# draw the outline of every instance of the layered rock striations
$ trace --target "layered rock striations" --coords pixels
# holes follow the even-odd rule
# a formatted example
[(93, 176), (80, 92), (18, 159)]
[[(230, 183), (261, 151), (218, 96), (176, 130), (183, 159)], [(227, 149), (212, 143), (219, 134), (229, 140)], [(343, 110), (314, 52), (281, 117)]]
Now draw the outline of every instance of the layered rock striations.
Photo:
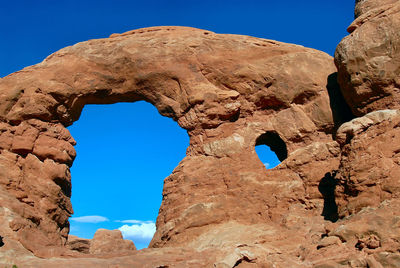
[[(397, 93), (397, 71), (400, 65), (397, 57), (398, 1), (364, 1), (356, 3), (356, 18), (348, 30), (352, 33), (339, 44), (334, 59), (324, 53), (304, 47), (244, 36), (216, 34), (208, 31), (182, 27), (156, 27), (115, 34), (106, 39), (92, 40), (62, 49), (40, 63), (0, 79), (0, 234), (4, 243), (0, 248), (0, 255), (8, 264), (18, 259), (21, 264), (45, 267), (56, 264), (68, 267), (118, 265), (148, 267), (400, 267), (399, 183), (398, 134), (400, 123)], [(132, 102), (143, 99), (155, 105), (161, 114), (172, 118), (189, 133), (190, 139), (187, 155), (164, 182), (163, 198), (157, 221), (157, 229), (149, 249), (137, 251), (125, 242), (120, 242), (121, 248), (110, 255), (110, 240), (121, 241), (119, 235), (101, 232), (91, 241), (68, 237), (69, 228), (68, 219), (72, 212), (70, 167), (75, 157), (75, 142), (65, 127), (78, 120), (84, 104)], [(260, 144), (269, 145), (283, 163), (267, 171), (253, 149)], [(41, 260), (34, 256), (54, 258)]]

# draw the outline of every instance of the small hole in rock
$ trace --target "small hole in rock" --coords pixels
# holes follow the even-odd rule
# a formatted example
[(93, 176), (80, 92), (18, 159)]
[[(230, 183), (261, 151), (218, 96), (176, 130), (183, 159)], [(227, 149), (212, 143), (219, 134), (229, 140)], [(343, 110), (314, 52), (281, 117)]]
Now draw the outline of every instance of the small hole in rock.
[(257, 138), (255, 150), (259, 158), (268, 170), (269, 169), (274, 168), (287, 158), (287, 149), (285, 143), (276, 132), (266, 132)]
[(275, 167), (281, 163), (276, 155), (268, 146), (264, 145), (260, 145), (255, 147), (255, 150), (259, 158), (264, 165), (265, 165), (266, 169), (271, 169)]

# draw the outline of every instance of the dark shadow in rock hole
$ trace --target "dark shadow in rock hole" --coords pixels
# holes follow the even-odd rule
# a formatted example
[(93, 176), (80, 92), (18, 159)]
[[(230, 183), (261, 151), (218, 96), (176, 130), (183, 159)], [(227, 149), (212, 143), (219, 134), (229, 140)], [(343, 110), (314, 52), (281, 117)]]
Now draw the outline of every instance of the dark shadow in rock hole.
[(245, 265), (245, 263), (249, 264), (253, 264), (255, 263), (246, 256), (244, 256), (236, 262), (232, 268), (236, 267), (240, 266), (238, 265), (243, 266), (241, 265), (240, 264), (244, 263)]
[(337, 183), (336, 179), (334, 178), (336, 173), (337, 172), (329, 172), (325, 174), (325, 175), (321, 180), (319, 184), (318, 189), (323, 196), (324, 200), (324, 205), (323, 210), (321, 215), (325, 217), (323, 218), (330, 221), (335, 222), (339, 219), (338, 212), (338, 208), (335, 199), (335, 190)]
[(281, 162), (285, 160), (286, 159), (288, 154), (287, 152), (287, 148), (285, 143), (276, 132), (274, 132), (268, 131), (257, 138), (256, 142), (256, 146), (261, 145), (267, 145), (276, 155)]
[(0, 236), (0, 247), (4, 246), (4, 243), (3, 238), (4, 237)]
[(330, 105), (334, 122), (334, 127), (333, 132), (335, 136), (335, 134), (340, 125), (353, 119), (354, 116), (349, 106), (345, 100), (342, 93), (339, 85), (337, 81), (337, 76), (338, 76), (337, 72), (328, 76), (327, 81), (327, 89), (329, 97)]

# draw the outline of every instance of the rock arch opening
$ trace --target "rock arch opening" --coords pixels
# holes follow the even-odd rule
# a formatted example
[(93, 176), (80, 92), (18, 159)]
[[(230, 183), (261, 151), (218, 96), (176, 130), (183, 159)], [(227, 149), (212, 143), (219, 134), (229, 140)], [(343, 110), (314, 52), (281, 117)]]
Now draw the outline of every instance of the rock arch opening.
[(287, 148), (285, 143), (276, 132), (268, 131), (257, 138), (255, 146), (255, 150), (258, 156), (261, 161), (265, 165), (266, 169), (270, 169), (276, 167), (281, 162), (287, 158)]
[(142, 101), (132, 103), (121, 103), (101, 105), (85, 105), (79, 120), (69, 127), (71, 134), (77, 142), (76, 146), (77, 156), (71, 169), (72, 181), (72, 202), (74, 214), (70, 220), (71, 227), (70, 234), (85, 238), (92, 238), (96, 230), (101, 228), (110, 229), (120, 229), (125, 239), (132, 239), (138, 249), (147, 247), (155, 231), (155, 222), (161, 202), (164, 180), (185, 156), (189, 141), (186, 131), (178, 126), (172, 119), (160, 115), (155, 107), (149, 103)]

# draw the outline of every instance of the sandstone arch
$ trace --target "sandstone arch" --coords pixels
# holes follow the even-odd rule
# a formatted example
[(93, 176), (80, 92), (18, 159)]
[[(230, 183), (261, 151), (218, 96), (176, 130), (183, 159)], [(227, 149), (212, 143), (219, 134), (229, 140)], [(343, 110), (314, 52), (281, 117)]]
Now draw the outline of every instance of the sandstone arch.
[[(192, 249), (212, 246), (210, 230), (229, 224), (243, 225), (264, 223), (279, 224), (287, 215), (281, 213), (300, 203), (308, 207), (300, 212), (318, 215), (316, 204), (324, 202), (317, 188), (317, 179), (338, 166), (338, 146), (331, 136), (334, 126), (327, 88), (327, 77), (336, 71), (332, 58), (326, 54), (315, 50), (274, 41), (234, 35), (220, 35), (203, 30), (181, 27), (156, 27), (131, 31), (104, 39), (87, 41), (61, 50), (51, 55), (40, 63), (0, 79), (0, 164), (1, 168), (0, 179), (2, 201), (6, 210), (0, 217), (2, 236), (40, 256), (58, 255), (62, 250), (69, 229), (68, 218), (71, 213), (69, 168), (75, 156), (74, 140), (64, 128), (79, 118), (83, 105), (145, 100), (155, 105), (161, 114), (172, 118), (188, 131), (190, 142), (186, 157), (165, 181), (162, 204), (157, 221), (157, 230), (150, 247), (189, 245)], [(288, 156), (281, 168), (267, 174), (263, 166), (255, 161), (254, 145), (260, 135), (270, 131), (278, 133), (287, 146)], [(320, 162), (314, 162), (310, 156), (319, 153)]]

